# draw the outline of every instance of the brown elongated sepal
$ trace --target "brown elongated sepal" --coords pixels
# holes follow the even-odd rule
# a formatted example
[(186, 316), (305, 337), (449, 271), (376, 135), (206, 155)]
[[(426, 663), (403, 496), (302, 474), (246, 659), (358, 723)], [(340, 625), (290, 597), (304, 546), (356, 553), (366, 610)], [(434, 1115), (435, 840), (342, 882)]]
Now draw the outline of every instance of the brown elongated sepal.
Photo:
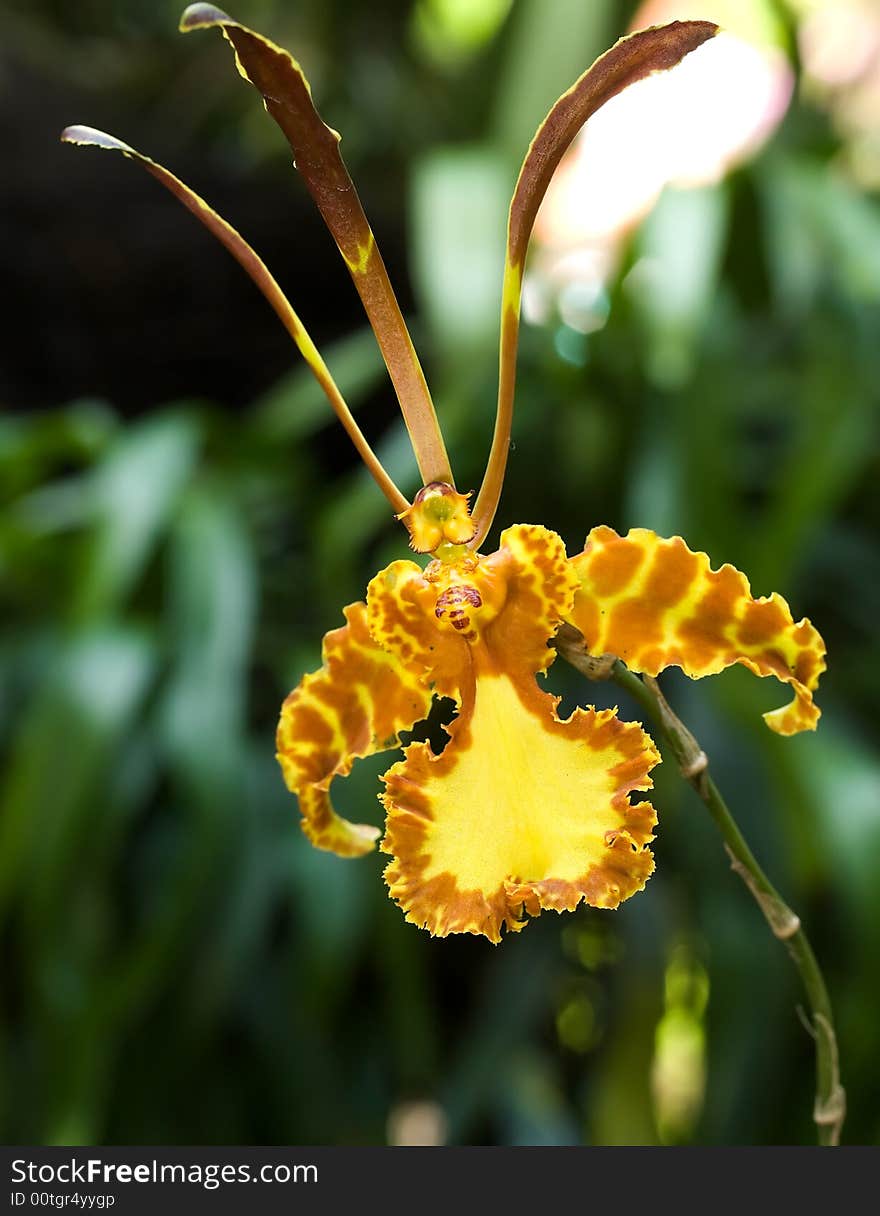
[(180, 20), (180, 32), (219, 27), (235, 52), (238, 71), (261, 93), (268, 111), (282, 129), (293, 151), (297, 167), (328, 225), (346, 262), (353, 271), (368, 264), (374, 248), (373, 236), (339, 151), (340, 135), (322, 121), (313, 103), (310, 87), (298, 62), (287, 52), (260, 35), (246, 28), (216, 6), (200, 3), (187, 7)]
[(238, 70), (261, 94), (266, 109), (284, 133), (294, 154), (294, 161), (342, 255), (358, 291), (379, 344), (397, 394), (424, 483), (453, 481), (451, 470), (427, 385), (373, 234), (339, 149), (340, 135), (323, 121), (313, 103), (311, 88), (298, 62), (285, 50), (241, 24), (213, 5), (198, 3), (186, 8), (179, 23), (182, 32), (219, 27), (234, 51)]
[(387, 474), (354, 419), (328, 368), (302, 322), (261, 258), (231, 225), (212, 209), (208, 203), (163, 166), (112, 135), (88, 126), (74, 125), (66, 128), (61, 135), (62, 142), (120, 152), (127, 158), (138, 162), (195, 216), (223, 245), (245, 271), (272, 307), (299, 350), (380, 489), (397, 512), (408, 509), (408, 501)]
[(532, 140), (520, 171), (509, 211), (507, 248), (502, 293), (498, 399), (495, 430), (486, 473), (472, 513), (478, 527), (472, 545), (478, 546), (489, 530), (499, 501), (506, 466), (512, 418), (523, 270), (534, 221), (553, 175), (569, 145), (586, 121), (602, 106), (628, 86), (656, 72), (671, 69), (688, 54), (717, 33), (718, 27), (709, 21), (677, 22), (640, 31), (622, 39), (599, 59), (554, 104)]

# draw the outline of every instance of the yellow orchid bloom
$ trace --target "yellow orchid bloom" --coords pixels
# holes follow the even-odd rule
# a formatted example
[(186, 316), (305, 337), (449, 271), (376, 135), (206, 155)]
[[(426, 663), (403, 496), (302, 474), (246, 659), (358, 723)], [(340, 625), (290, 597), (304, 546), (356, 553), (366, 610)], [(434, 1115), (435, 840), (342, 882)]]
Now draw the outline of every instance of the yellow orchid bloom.
[(705, 554), (691, 552), (680, 538), (664, 540), (641, 528), (621, 537), (605, 526), (592, 530), (582, 553), (568, 559), (560, 536), (541, 526), (517, 525), (503, 532), (498, 550), (485, 557), (462, 545), (442, 549), (424, 570), (413, 561), (395, 561), (370, 581), (365, 602), (346, 607), (346, 626), (325, 636), (323, 668), (304, 679), (285, 701), (278, 732), (278, 755), (289, 788), (299, 796), (305, 833), (315, 845), (350, 857), (371, 851), (379, 830), (349, 823), (334, 812), (329, 791), (333, 778), (348, 773), (355, 758), (397, 746), (398, 735), (426, 717), (434, 694), (454, 698), (459, 714), (449, 728), (451, 740), (439, 756), (425, 743), (413, 743), (383, 777), (387, 823), (381, 849), (393, 857), (385, 873), (391, 895), (414, 922), (437, 934), (471, 931), (499, 941), (502, 927), (522, 929), (522, 913), (571, 910), (581, 902), (610, 909), (643, 888), (654, 867), (649, 845), (657, 818), (650, 803), (630, 801), (630, 792), (647, 790), (659, 753), (639, 725), (623, 723), (613, 711), (577, 710), (565, 721), (556, 716), (558, 699), (541, 690), (534, 676), (547, 670), (556, 653), (548, 644), (562, 621), (579, 628), (591, 653), (617, 653), (632, 670), (653, 675), (674, 664), (696, 679), (740, 662), (760, 676), (775, 675), (795, 690), (791, 705), (764, 715), (770, 727), (783, 735), (814, 727), (819, 716), (811, 695), (824, 665), (822, 640), (808, 621), (794, 622), (784, 599), (752, 599), (746, 578), (729, 565), (713, 571)]
[(333, 808), (329, 788), (357, 759), (399, 746), (399, 735), (427, 718), (434, 696), (453, 697), (458, 711), (441, 754), (414, 742), (384, 775), (386, 882), (408, 919), (440, 936), (457, 931), (481, 934), (495, 942), (544, 909), (572, 910), (581, 902), (611, 909), (643, 888), (653, 869), (654, 808), (630, 796), (648, 790), (659, 753), (639, 724), (622, 722), (613, 710), (577, 709), (567, 720), (557, 716), (558, 699), (541, 690), (536, 677), (545, 672), (557, 653), (549, 644), (563, 622), (579, 630), (589, 653), (617, 655), (632, 671), (653, 676), (673, 665), (697, 679), (738, 663), (792, 686), (792, 703), (765, 716), (770, 728), (784, 735), (815, 728), (819, 713), (811, 697), (825, 664), (822, 639), (807, 619), (796, 622), (782, 597), (752, 598), (746, 577), (727, 564), (716, 570), (682, 541), (634, 528), (625, 538), (603, 525), (590, 531), (582, 552), (569, 558), (558, 534), (538, 524), (508, 527), (493, 554), (479, 552), (498, 507), (510, 438), (523, 266), (535, 216), (560, 158), (588, 117), (629, 84), (673, 65), (717, 32), (710, 22), (678, 22), (632, 34), (603, 55), (554, 105), (528, 149), (511, 203), (502, 298), (499, 389), (495, 433), (483, 483), (472, 508), (456, 487), (428, 389), (373, 236), (339, 152), (339, 137), (319, 117), (301, 69), (289, 54), (208, 4), (187, 8), (180, 29), (219, 27), (234, 49), (238, 71), (257, 88), (295, 153), (296, 163), (344, 258), (371, 321), (401, 405), (423, 482), (412, 504), (395, 486), (360, 431), (301, 321), (256, 253), (223, 219), (168, 171), (111, 136), (83, 127), (67, 128), (64, 140), (112, 148), (138, 160), (214, 232), (259, 286), (292, 336), (399, 520), (405, 523), (414, 552), (432, 555), (425, 568), (411, 560), (394, 561), (370, 581), (365, 600), (345, 607), (345, 625), (325, 635), (321, 670), (306, 676), (284, 702), (277, 734), (278, 757), (287, 785), (298, 797), (304, 832), (314, 845), (351, 858), (372, 851), (381, 832), (343, 819)]

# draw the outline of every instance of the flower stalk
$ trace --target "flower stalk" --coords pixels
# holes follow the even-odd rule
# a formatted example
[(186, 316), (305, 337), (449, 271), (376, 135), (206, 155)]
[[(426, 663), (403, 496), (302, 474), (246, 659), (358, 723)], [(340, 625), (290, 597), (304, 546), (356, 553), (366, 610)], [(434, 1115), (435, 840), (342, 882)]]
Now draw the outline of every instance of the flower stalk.
[(620, 660), (608, 655), (596, 657), (587, 654), (579, 631), (563, 623), (553, 643), (560, 656), (589, 679), (611, 679), (637, 701), (656, 726), (661, 740), (673, 755), (681, 773), (705, 805), (722, 836), (734, 872), (743, 880), (759, 907), (775, 937), (784, 943), (799, 973), (811, 1014), (806, 1023), (816, 1045), (816, 1093), (813, 1114), (820, 1146), (838, 1146), (846, 1111), (845, 1092), (840, 1080), (839, 1055), (831, 1003), (823, 974), (800, 920), (772, 884), (752, 852), (709, 771), (709, 759), (694, 736), (673, 711), (654, 678), (634, 675)]

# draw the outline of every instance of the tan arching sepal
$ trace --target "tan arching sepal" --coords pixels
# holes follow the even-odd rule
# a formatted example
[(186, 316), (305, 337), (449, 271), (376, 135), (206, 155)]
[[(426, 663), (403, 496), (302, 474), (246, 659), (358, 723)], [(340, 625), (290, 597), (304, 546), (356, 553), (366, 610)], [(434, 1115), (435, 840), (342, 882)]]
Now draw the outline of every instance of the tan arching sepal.
[(672, 69), (687, 55), (716, 34), (719, 27), (708, 21), (675, 21), (667, 25), (641, 30), (625, 37), (597, 59), (553, 105), (536, 132), (521, 167), (509, 211), (506, 254), (502, 287), (499, 352), (499, 380), (495, 426), (486, 471), (472, 512), (477, 527), (473, 545), (479, 545), (488, 532), (499, 503), (509, 451), (513, 410), (523, 277), (528, 248), (537, 212), (563, 155), (588, 119), (622, 90), (656, 72)]
[(297, 347), (353, 443), (365, 465), (394, 510), (399, 512), (408, 507), (407, 500), (389, 476), (361, 431), (321, 355), (302, 322), (266, 265), (244, 238), (200, 196), (161, 164), (108, 133), (83, 125), (72, 125), (62, 132), (61, 141), (70, 145), (93, 147), (120, 153), (127, 159), (139, 164), (169, 191), (232, 255), (271, 306)]
[(691, 551), (680, 537), (664, 539), (645, 529), (632, 529), (625, 537), (605, 526), (592, 529), (583, 552), (570, 560), (581, 584), (567, 620), (582, 633), (590, 654), (614, 653), (633, 671), (655, 676), (666, 667), (678, 666), (692, 679), (714, 674), (739, 663), (761, 677), (773, 676), (792, 687), (795, 699), (788, 705), (763, 715), (770, 728), (785, 736), (816, 727), (820, 712), (812, 697), (824, 667), (825, 646), (819, 633), (806, 618), (795, 623), (787, 603), (779, 594), (754, 599), (746, 576), (727, 563), (714, 571), (706, 553)]
[(358, 856), (373, 850), (380, 830), (369, 825), (352, 823), (339, 816), (332, 806), (329, 790), (334, 778), (349, 774), (354, 760), (398, 746), (399, 732), (410, 728), (428, 714), (433, 693), (391, 654), (376, 644), (367, 629), (365, 603), (355, 603), (345, 608), (346, 625), (325, 635), (322, 651), (323, 667), (304, 678), (283, 703), (277, 734), (277, 756), (288, 788), (299, 797), (303, 831), (314, 846), (345, 856)]

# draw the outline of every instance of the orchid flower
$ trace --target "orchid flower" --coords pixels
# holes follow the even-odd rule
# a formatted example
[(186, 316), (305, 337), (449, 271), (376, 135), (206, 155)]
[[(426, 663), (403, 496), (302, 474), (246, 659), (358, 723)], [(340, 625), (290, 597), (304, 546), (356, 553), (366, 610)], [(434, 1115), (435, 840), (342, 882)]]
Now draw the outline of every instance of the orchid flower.
[(728, 564), (713, 570), (707, 555), (638, 527), (622, 537), (605, 525), (592, 528), (582, 551), (569, 558), (559, 535), (541, 524), (516, 524), (502, 532), (495, 552), (480, 552), (499, 504), (511, 431), (522, 278), (528, 244), (539, 205), (564, 152), (589, 116), (631, 83), (674, 66), (718, 31), (709, 21), (678, 22), (633, 33), (604, 54), (552, 107), (528, 149), (511, 202), (502, 292), (496, 425), (485, 475), (476, 499), (457, 490), (429, 391), (375, 240), (339, 151), (340, 136), (320, 119), (303, 72), (291, 55), (210, 5), (194, 4), (181, 17), (182, 31), (218, 27), (232, 46), (239, 74), (255, 86), (292, 147), (297, 166), (344, 259), (377, 338), (403, 413), (423, 486), (411, 503), (395, 485), (361, 432), (303, 324), (254, 250), (196, 194), (160, 165), (109, 135), (84, 127), (67, 128), (64, 141), (113, 149), (139, 161), (221, 241), (261, 289), (292, 337), (408, 536), (410, 548), (430, 561), (397, 560), (374, 576), (363, 600), (344, 608), (345, 624), (324, 636), (322, 668), (306, 676), (284, 701), (277, 736), (277, 754), (287, 786), (298, 797), (303, 830), (313, 845), (350, 858), (373, 851), (380, 830), (341, 818), (331, 803), (331, 785), (360, 758), (399, 746), (399, 736), (427, 718), (434, 697), (452, 697), (458, 710), (440, 755), (426, 743), (411, 743), (384, 775), (386, 882), (409, 920), (437, 935), (468, 931), (499, 942), (503, 928), (518, 930), (543, 909), (572, 910), (580, 903), (612, 909), (643, 888), (652, 871), (653, 806), (637, 797), (648, 789), (659, 752), (639, 724), (622, 722), (614, 710), (578, 709), (565, 720), (538, 681), (556, 656), (550, 643), (563, 623), (579, 631), (587, 653), (616, 655), (631, 671), (652, 676), (673, 665), (695, 680), (740, 663), (759, 676), (775, 676), (794, 692), (790, 704), (765, 715), (768, 727), (784, 736), (815, 727), (819, 714), (811, 696), (824, 666), (824, 644), (809, 620), (795, 622), (784, 598), (753, 598), (746, 577)]

